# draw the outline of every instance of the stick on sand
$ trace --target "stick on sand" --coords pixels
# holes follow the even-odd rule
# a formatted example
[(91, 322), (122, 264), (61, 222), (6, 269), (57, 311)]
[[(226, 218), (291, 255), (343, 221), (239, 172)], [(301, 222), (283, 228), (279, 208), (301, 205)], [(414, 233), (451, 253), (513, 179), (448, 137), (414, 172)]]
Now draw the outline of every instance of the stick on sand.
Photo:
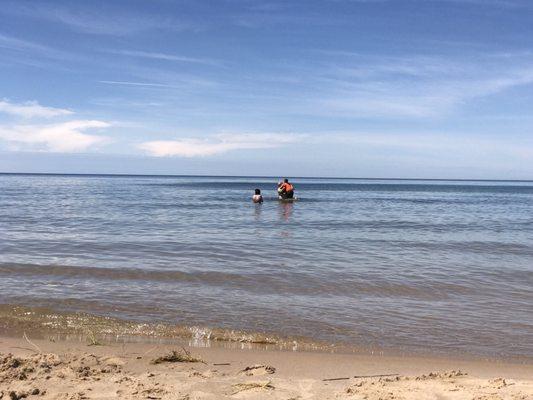
[(38, 353), (42, 353), (42, 350), (27, 337), (26, 332), (23, 333), (23, 338), (32, 346), (36, 349)]
[(340, 377), (338, 378), (328, 378), (321, 380), (324, 381), (333, 381), (344, 380), (348, 380), (351, 378), (347, 377)]

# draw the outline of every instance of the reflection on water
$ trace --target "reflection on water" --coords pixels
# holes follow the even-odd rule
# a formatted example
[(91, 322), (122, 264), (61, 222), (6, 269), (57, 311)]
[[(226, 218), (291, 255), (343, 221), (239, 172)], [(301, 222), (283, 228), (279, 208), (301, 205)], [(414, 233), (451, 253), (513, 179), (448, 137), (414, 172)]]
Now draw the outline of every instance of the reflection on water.
[(262, 210), (262, 204), (258, 203), (254, 203), (254, 218), (256, 222), (259, 221), (260, 221)]
[(293, 211), (293, 203), (291, 202), (284, 202), (280, 201), (279, 203), (280, 215), (282, 221), (285, 222), (289, 222), (290, 219)]
[[(163, 322), (170, 325), (221, 327), (225, 331), (271, 332), (289, 337), (302, 336), (320, 340), (370, 346), (524, 356), (533, 357), (533, 184), (516, 182), (463, 182), (377, 181), (306, 179), (295, 180), (299, 202), (278, 202), (274, 180), (265, 178), (52, 176), (0, 175), (0, 304), (20, 304), (70, 312), (80, 311), (139, 322)], [(254, 188), (260, 188), (265, 193), (265, 202), (258, 206), (249, 200)]]

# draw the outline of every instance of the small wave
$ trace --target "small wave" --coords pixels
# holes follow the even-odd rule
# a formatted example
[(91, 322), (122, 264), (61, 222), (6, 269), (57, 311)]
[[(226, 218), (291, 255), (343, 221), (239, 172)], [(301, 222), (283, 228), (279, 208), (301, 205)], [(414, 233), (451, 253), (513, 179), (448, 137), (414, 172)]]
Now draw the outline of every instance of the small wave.
[(30, 307), (6, 304), (0, 304), (0, 333), (14, 334), (29, 331), (36, 335), (46, 335), (55, 334), (88, 337), (101, 336), (117, 339), (127, 337), (135, 337), (149, 339), (177, 339), (189, 341), (190, 345), (201, 347), (208, 347), (217, 343), (226, 347), (232, 344), (246, 345), (250, 347), (263, 348), (289, 349), (294, 350), (331, 349), (336, 346), (302, 337), (284, 337), (274, 334), (262, 332), (252, 332), (222, 328), (180, 325), (174, 325), (166, 323), (148, 323), (131, 321), (79, 312), (75, 313), (66, 313), (44, 308)]
[[(210, 287), (233, 291), (241, 290), (252, 294), (267, 295), (289, 295), (314, 297), (377, 298), (405, 298), (423, 300), (447, 299), (453, 296), (481, 293), (489, 286), (502, 280), (516, 284), (525, 277), (522, 270), (485, 271), (483, 276), (474, 276), (474, 271), (470, 271), (466, 276), (450, 281), (449, 277), (444, 278), (420, 275), (416, 278), (410, 275), (396, 276), (361, 270), (328, 272), (327, 275), (293, 270), (278, 270), (274, 275), (271, 271), (239, 273), (209, 270), (205, 271), (190, 271), (132, 268), (109, 268), (77, 266), (0, 263), (0, 276), (8, 277), (17, 280), (35, 279), (39, 285), (44, 285), (49, 281), (68, 281), (72, 280), (95, 281), (105, 285), (122, 281), (136, 281), (138, 285), (148, 287), (154, 282), (167, 285), (166, 291), (184, 284), (208, 291)], [(506, 286), (499, 283), (500, 290), (504, 290)]]

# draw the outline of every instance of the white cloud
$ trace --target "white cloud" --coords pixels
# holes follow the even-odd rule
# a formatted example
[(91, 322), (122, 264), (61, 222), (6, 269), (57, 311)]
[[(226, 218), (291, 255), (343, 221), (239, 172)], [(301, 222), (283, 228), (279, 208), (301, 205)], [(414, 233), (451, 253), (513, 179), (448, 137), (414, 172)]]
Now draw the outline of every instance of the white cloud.
[(43, 106), (39, 104), (35, 101), (26, 102), (21, 104), (11, 103), (5, 99), (0, 101), (0, 112), (22, 117), (25, 118), (48, 118), (60, 116), (69, 115), (73, 113), (72, 111), (64, 109), (48, 107)]
[(91, 147), (102, 144), (108, 141), (108, 137), (84, 133), (85, 130), (92, 129), (105, 128), (111, 126), (108, 123), (95, 120), (74, 120), (67, 122), (54, 124), (38, 125), (16, 125), (12, 127), (0, 127), (0, 138), (10, 143), (14, 149), (21, 150), (30, 150), (60, 152), (79, 152), (84, 151)]
[(171, 156), (188, 157), (210, 156), (235, 150), (277, 148), (301, 140), (305, 135), (271, 133), (263, 134), (221, 134), (205, 139), (186, 138), (174, 140), (151, 141), (142, 143), (138, 147), (150, 155), (158, 157), (167, 157)]

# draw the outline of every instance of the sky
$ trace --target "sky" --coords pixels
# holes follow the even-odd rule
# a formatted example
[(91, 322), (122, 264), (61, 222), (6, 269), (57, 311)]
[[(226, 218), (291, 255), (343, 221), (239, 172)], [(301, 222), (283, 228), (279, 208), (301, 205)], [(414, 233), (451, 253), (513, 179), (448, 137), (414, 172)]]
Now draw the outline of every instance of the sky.
[(533, 179), (533, 1), (524, 0), (164, 0), (50, 1), (0, 0), (0, 172), (235, 175), (482, 179)]

